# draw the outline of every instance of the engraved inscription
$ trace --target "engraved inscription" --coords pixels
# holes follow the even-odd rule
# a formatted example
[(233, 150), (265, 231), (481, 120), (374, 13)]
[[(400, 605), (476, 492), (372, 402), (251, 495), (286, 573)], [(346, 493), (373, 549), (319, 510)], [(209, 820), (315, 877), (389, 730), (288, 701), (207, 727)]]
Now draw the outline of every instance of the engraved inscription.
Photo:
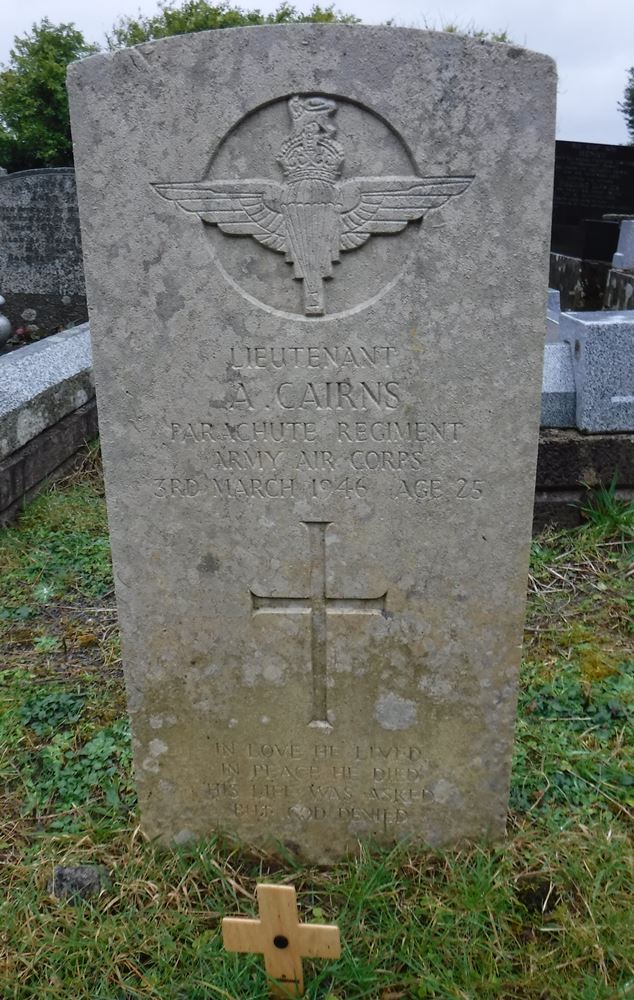
[(251, 591), (252, 607), (255, 614), (264, 613), (308, 614), (310, 618), (312, 682), (313, 688), (313, 712), (312, 725), (329, 725), (327, 713), (327, 614), (384, 614), (387, 591), (377, 598), (333, 598), (326, 595), (326, 561), (325, 538), (327, 528), (330, 522), (309, 521), (304, 523), (309, 531), (310, 559), (310, 594), (306, 597), (292, 597), (262, 596)]
[(249, 236), (271, 250), (285, 255), (286, 262), (293, 267), (293, 277), (302, 282), (305, 315), (322, 316), (326, 312), (324, 282), (333, 277), (333, 265), (339, 262), (341, 252), (358, 249), (373, 236), (398, 233), (409, 224), (468, 189), (473, 176), (366, 176), (340, 181), (345, 159), (344, 148), (335, 141), (337, 102), (319, 95), (300, 97), (295, 95), (288, 102), (292, 130), (279, 149), (277, 160), (284, 178), (282, 182), (267, 178), (227, 179), (153, 184), (160, 197), (174, 201), (185, 211), (196, 214), (205, 223), (218, 226), (221, 231), (230, 235)]
[(338, 744), (303, 744), (230, 741), (211, 744), (211, 768), (220, 767), (218, 778), (211, 777), (206, 789), (210, 798), (225, 800), (235, 815), (259, 818), (286, 815), (306, 824), (317, 824), (328, 819), (342, 819), (348, 822), (358, 821), (376, 830), (386, 830), (406, 821), (414, 809), (420, 810), (434, 800), (429, 787), (429, 765), (422, 748), (416, 745)]
[[(319, 346), (314, 344), (303, 346), (294, 344), (268, 348), (256, 346), (230, 347), (226, 368), (240, 380), (231, 380), (223, 397), (210, 399), (210, 418), (167, 420), (164, 442), (176, 460), (170, 474), (154, 479), (153, 496), (159, 500), (190, 500), (207, 497), (225, 502), (302, 500), (317, 504), (333, 500), (360, 501), (378, 491), (394, 502), (422, 504), (459, 503), (468, 507), (486, 495), (487, 485), (478, 470), (467, 466), (460, 459), (471, 426), (454, 413), (443, 419), (436, 413), (418, 414), (409, 400), (403, 377), (403, 351), (384, 344)], [(320, 369), (319, 373), (306, 372), (311, 381), (303, 381), (302, 370)], [(446, 465), (448, 456), (456, 459), (451, 468)], [(341, 370), (351, 374), (342, 379)], [(189, 460), (195, 452), (196, 464)]]

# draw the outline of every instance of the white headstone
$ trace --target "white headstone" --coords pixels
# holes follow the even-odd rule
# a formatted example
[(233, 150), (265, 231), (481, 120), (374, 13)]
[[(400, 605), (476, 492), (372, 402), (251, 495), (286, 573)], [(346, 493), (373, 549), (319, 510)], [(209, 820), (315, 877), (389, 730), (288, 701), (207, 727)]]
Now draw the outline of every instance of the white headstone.
[(435, 843), (502, 834), (505, 821), (534, 489), (545, 313), (554, 139), (555, 70), (551, 60), (518, 48), (408, 29), (307, 25), (238, 29), (182, 36), (84, 60), (70, 70), (70, 95), (113, 550), (143, 822), (150, 835), (177, 842), (221, 828), (258, 843), (282, 841), (316, 860), (339, 856), (364, 836), (388, 843), (408, 836)]

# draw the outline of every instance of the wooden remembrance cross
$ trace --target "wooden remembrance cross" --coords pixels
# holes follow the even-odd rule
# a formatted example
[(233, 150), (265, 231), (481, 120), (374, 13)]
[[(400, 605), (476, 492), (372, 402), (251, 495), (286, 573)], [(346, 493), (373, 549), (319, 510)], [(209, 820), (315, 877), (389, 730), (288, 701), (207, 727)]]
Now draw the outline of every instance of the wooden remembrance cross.
[(387, 591), (377, 598), (333, 598), (326, 595), (326, 530), (332, 522), (318, 521), (303, 521), (309, 532), (310, 556), (310, 595), (306, 597), (289, 597), (263, 596), (251, 591), (253, 613), (294, 614), (309, 614), (311, 629), (311, 656), (313, 691), (312, 724), (329, 725), (327, 714), (327, 615), (332, 614), (357, 614), (368, 615), (384, 613)]
[(224, 918), (222, 922), (223, 942), (226, 950), (236, 952), (263, 953), (266, 972), (270, 979), (275, 981), (270, 984), (272, 995), (284, 997), (297, 997), (303, 995), (303, 977), (302, 958), (338, 958), (340, 954), (340, 941), (339, 928), (333, 925), (309, 924), (299, 923), (294, 886), (261, 885), (256, 886), (260, 919)]

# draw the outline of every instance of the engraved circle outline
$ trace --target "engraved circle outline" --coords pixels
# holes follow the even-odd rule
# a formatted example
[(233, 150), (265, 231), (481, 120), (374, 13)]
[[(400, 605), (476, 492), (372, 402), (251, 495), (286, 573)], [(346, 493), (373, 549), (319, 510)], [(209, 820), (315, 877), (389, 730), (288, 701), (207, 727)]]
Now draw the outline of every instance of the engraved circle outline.
[[(373, 306), (394, 288), (402, 278), (419, 252), (418, 244), (407, 254), (401, 267), (392, 278), (373, 296), (347, 309), (321, 316), (308, 316), (300, 312), (288, 312), (266, 303), (242, 287), (237, 280), (230, 275), (220, 261), (218, 251), (210, 244), (210, 253), (216, 267), (228, 284), (244, 299), (268, 313), (282, 319), (314, 324), (336, 321), (359, 313)], [(247, 112), (226, 131), (209, 158), (202, 177), (206, 179), (210, 176), (215, 161), (231, 136), (238, 131), (247, 120), (270, 106), (280, 103), (286, 103), (294, 96), (306, 97), (317, 94), (329, 99), (353, 105), (361, 111), (378, 119), (400, 144), (409, 159), (415, 175), (420, 173), (417, 162), (409, 145), (394, 126), (381, 114), (371, 107), (346, 96), (315, 89), (309, 91), (295, 90), (289, 93), (283, 94), (255, 106)], [(411, 227), (417, 231), (418, 242), (423, 222), (422, 218), (408, 224), (408, 229)]]

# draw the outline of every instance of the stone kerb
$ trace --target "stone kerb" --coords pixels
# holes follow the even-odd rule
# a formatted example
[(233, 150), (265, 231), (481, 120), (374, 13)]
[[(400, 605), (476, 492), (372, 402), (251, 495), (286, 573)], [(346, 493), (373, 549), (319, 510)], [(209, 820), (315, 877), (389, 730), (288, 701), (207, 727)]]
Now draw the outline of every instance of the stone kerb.
[(627, 311), (615, 312), (561, 313), (561, 338), (570, 346), (576, 386), (576, 425), (579, 430), (591, 433), (631, 431), (634, 427), (634, 313)]
[(0, 524), (6, 524), (14, 518), (26, 501), (49, 483), (67, 474), (73, 466), (83, 445), (98, 434), (89, 329), (85, 324), (9, 354), (0, 360)]
[(57, 334), (0, 358), (0, 460), (8, 457), (35, 437), (90, 400), (94, 395), (90, 335), (88, 323), (79, 327)]

